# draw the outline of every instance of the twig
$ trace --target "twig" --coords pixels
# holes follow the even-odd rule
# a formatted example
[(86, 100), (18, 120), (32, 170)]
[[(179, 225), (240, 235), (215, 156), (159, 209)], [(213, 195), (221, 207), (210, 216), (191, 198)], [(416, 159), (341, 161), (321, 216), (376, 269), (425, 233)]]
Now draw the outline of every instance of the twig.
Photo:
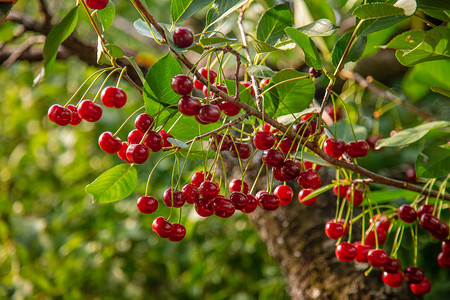
[(34, 44), (39, 43), (44, 43), (45, 41), (45, 36), (34, 36), (32, 37), (31, 37), (13, 51), (7, 60), (4, 61), (3, 66), (4, 68), (8, 68), (10, 66), (28, 49)]
[(46, 28), (51, 28), (51, 24), (52, 16), (49, 11), (48, 8), (48, 6), (45, 0), (39, 0), (40, 7), (40, 11), (41, 11), (44, 17), (43, 23)]

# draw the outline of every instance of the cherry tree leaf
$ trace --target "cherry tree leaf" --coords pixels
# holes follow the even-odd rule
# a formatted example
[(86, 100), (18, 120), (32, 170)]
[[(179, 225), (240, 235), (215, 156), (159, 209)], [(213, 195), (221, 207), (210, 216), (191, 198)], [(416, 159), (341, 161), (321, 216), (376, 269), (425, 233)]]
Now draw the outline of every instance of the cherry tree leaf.
[(322, 18), (310, 24), (297, 28), (297, 30), (301, 32), (310, 37), (328, 36), (331, 35), (336, 32), (336, 29), (340, 27), (335, 25), (330, 20)]
[(248, 0), (215, 0), (214, 3), (208, 12), (206, 18), (206, 22), (205, 31), (213, 25), (217, 23), (222, 20), (235, 11)]
[(435, 147), (427, 147), (421, 152), (419, 154), (416, 161), (416, 174), (418, 177), (429, 178), (436, 178), (448, 175), (450, 168), (450, 147)]
[(399, 15), (404, 15), (405, 13), (404, 9), (400, 7), (395, 7), (395, 6), (383, 3), (370, 3), (366, 4), (363, 4), (359, 6), (354, 10), (352, 14), (363, 20), (374, 19), (390, 16)]
[(259, 78), (271, 78), (275, 76), (275, 74), (273, 70), (268, 67), (264, 65), (252, 65), (247, 68), (248, 75), (249, 74)]
[(85, 191), (94, 196), (93, 203), (109, 203), (117, 201), (127, 197), (131, 194), (136, 187), (137, 183), (137, 171), (131, 164), (120, 164), (108, 170), (102, 174), (90, 184), (86, 186)]
[(112, 0), (110, 0), (105, 8), (97, 11), (96, 13), (104, 31), (105, 31), (112, 25), (115, 15), (115, 6)]
[(184, 21), (201, 9), (210, 4), (213, 0), (171, 0), (170, 8), (172, 20), (173, 24)]
[(292, 26), (293, 22), (292, 14), (287, 3), (272, 7), (265, 11), (258, 22), (256, 30), (256, 36), (257, 40), (261, 41), (272, 46), (273, 46), (281, 39), (285, 36), (284, 28)]
[(382, 48), (399, 49), (413, 49), (416, 47), (424, 40), (425, 36), (425, 32), (422, 30), (411, 30), (402, 33), (396, 36), (385, 46)]
[(304, 33), (296, 29), (289, 27), (284, 30), (288, 35), (303, 51), (305, 56), (305, 60), (307, 65), (316, 69), (321, 69), (322, 65), (320, 57), (316, 46), (310, 37)]
[[(351, 36), (351, 31), (340, 38), (336, 43), (333, 49), (332, 54), (332, 62), (334, 66), (337, 66), (350, 40)], [(356, 41), (351, 48), (346, 58), (344, 63), (352, 61), (356, 61), (360, 58), (364, 51), (367, 41), (367, 36), (360, 36)]]

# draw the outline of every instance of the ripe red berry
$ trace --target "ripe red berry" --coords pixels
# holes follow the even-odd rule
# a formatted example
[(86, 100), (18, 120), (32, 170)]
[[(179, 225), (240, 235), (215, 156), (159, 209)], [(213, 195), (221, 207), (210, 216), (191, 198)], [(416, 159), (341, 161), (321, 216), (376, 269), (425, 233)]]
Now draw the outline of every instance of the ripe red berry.
[(418, 217), (420, 218), (422, 215), (423, 214), (427, 213), (432, 215), (434, 210), (434, 205), (430, 204), (425, 204), (418, 207), (417, 212)]
[(432, 236), (437, 239), (439, 240), (443, 240), (447, 238), (449, 235), (449, 228), (447, 224), (442, 220), (439, 220), (439, 225), (437, 229), (431, 232)]
[(374, 267), (380, 267), (385, 266), (388, 260), (388, 256), (386, 252), (382, 249), (371, 249), (373, 250), (369, 250), (367, 254), (367, 259), (369, 264)]
[(277, 195), (266, 193), (265, 193), (261, 195), (261, 196), (258, 200), (257, 198), (259, 206), (265, 210), (272, 211), (277, 210), (280, 205), (280, 199)]
[(403, 281), (403, 276), (401, 272), (398, 271), (394, 273), (384, 272), (383, 271), (382, 278), (383, 282), (387, 285), (391, 287), (400, 287)]
[(187, 76), (182, 74), (178, 74), (173, 77), (171, 81), (171, 87), (174, 92), (180, 95), (187, 95), (191, 93), (193, 89), (193, 81)]
[(443, 268), (450, 269), (450, 253), (448, 252), (440, 252), (438, 255), (437, 260), (439, 265)]
[(265, 190), (261, 190), (257, 192), (255, 196), (255, 197), (259, 202), (259, 198), (260, 199), (262, 195), (266, 194), (270, 194)]
[(270, 166), (282, 166), (284, 161), (284, 156), (282, 152), (278, 150), (272, 149), (267, 149), (269, 150), (265, 150), (262, 155), (262, 160), (265, 165)]
[(198, 189), (201, 196), (206, 199), (211, 200), (215, 198), (219, 195), (220, 189), (219, 185), (217, 182), (211, 181), (203, 181), (200, 185)]
[(129, 132), (127, 139), (129, 144), (140, 144), (141, 141), (144, 135), (144, 133), (136, 129), (133, 130)]
[(340, 238), (345, 234), (343, 224), (340, 222), (336, 222), (333, 218), (333, 220), (328, 221), (325, 226), (325, 232), (328, 237), (332, 239), (336, 239), (336, 240)]
[(97, 9), (99, 10), (105, 8), (108, 4), (109, 0), (86, 0), (86, 4), (89, 8), (93, 9)]
[(120, 149), (117, 154), (118, 154), (119, 158), (126, 162), (130, 162), (126, 156), (126, 152), (128, 148), (128, 143), (126, 142), (122, 142), (121, 148)]
[(298, 147), (298, 143), (296, 140), (294, 143), (294, 140), (289, 138), (284, 138), (281, 142), (279, 146), (279, 150), (283, 153), (286, 154), (292, 153), (296, 151)]
[(230, 102), (224, 101), (221, 102), (217, 104), (217, 105), (224, 114), (228, 116), (235, 116), (240, 112), (241, 108), (238, 106)]
[(424, 278), (420, 283), (414, 284), (410, 284), (411, 291), (415, 294), (418, 295), (424, 295), (430, 292), (431, 288), (431, 284), (428, 279)]
[(134, 124), (136, 129), (137, 129), (143, 133), (144, 133), (148, 130), (153, 127), (153, 123), (154, 121), (153, 117), (145, 113), (142, 113), (136, 117)]
[(48, 112), (48, 116), (49, 120), (61, 126), (64, 126), (69, 125), (72, 119), (72, 114), (71, 110), (62, 106), (58, 104), (54, 104), (49, 108)]
[(185, 197), (183, 193), (179, 191), (176, 191), (171, 188), (164, 191), (162, 199), (165, 205), (169, 207), (174, 207), (178, 208), (183, 206), (185, 202)]
[[(217, 76), (217, 73), (213, 70), (209, 70), (209, 73), (207, 69), (203, 67), (198, 70), (201, 75), (207, 80), (208, 80), (208, 72), (209, 74), (209, 81), (212, 85), (213, 84)], [(204, 84), (194, 77), (194, 87), (197, 89), (202, 90), (204, 85)]]
[(149, 156), (149, 152), (148, 148), (140, 144), (133, 144), (129, 145), (126, 151), (126, 156), (127, 158), (131, 163), (142, 164), (147, 160)]
[(349, 186), (347, 185), (335, 185), (333, 188), (333, 190), (334, 194), (342, 198), (345, 197), (346, 197)]
[(100, 147), (106, 152), (110, 154), (112, 154), (116, 153), (121, 149), (122, 145), (122, 141), (118, 137), (114, 137), (111, 132), (105, 132), (100, 135), (98, 142)]
[(89, 122), (95, 122), (99, 120), (101, 118), (102, 114), (102, 109), (100, 105), (96, 104), (90, 100), (86, 99), (81, 102), (78, 107), (78, 115), (83, 119)]
[(238, 157), (242, 160), (243, 159), (247, 159), (250, 157), (251, 153), (251, 147), (250, 145), (246, 143), (242, 143), (236, 142), (235, 145), (232, 145), (230, 151), (230, 155), (235, 158), (239, 158)]
[(356, 247), (353, 245), (347, 242), (342, 242), (336, 247), (335, 252), (336, 257), (340, 260), (344, 262), (350, 262), (354, 260), (357, 254)]
[[(199, 172), (194, 173), (191, 178), (191, 182), (195, 187), (199, 188), (201, 183), (205, 180), (204, 172), (203, 171), (199, 171)], [(208, 182), (209, 181), (212, 179), (212, 175), (208, 173), (207, 178)]]
[[(366, 237), (365, 242), (366, 244), (374, 247), (376, 245), (375, 234), (375, 230), (370, 230), (370, 232), (368, 228), (365, 233)], [(380, 245), (384, 244), (387, 238), (387, 236), (386, 231), (382, 228), (378, 227), (376, 230), (378, 243)]]
[(273, 170), (273, 177), (277, 180), (283, 182), (289, 180), (283, 176), (281, 172), (281, 167), (274, 167)]
[(200, 108), (197, 117), (199, 120), (207, 124), (209, 124), (217, 122), (220, 118), (220, 114), (221, 114), (220, 110), (216, 105), (206, 104), (202, 104)]
[(155, 219), (152, 224), (152, 230), (158, 235), (163, 238), (168, 238), (170, 235), (173, 229), (173, 225), (164, 218), (165, 217), (160, 216)]
[(311, 169), (307, 169), (306, 171), (300, 173), (300, 174), (297, 180), (298, 184), (303, 188), (308, 189), (316, 189), (320, 187), (321, 185), (321, 179), (317, 172), (315, 170)]
[(182, 97), (181, 97), (178, 102), (178, 108), (180, 112), (181, 113), (187, 116), (194, 116), (198, 114), (201, 107), (201, 102), (197, 98), (190, 96), (186, 95)]
[(101, 93), (101, 100), (104, 105), (108, 107), (112, 107), (119, 108), (123, 107), (126, 104), (127, 100), (127, 96), (125, 92), (120, 88), (119, 88), (111, 86), (104, 88)]
[(311, 206), (315, 204), (317, 200), (317, 196), (311, 198), (307, 200), (302, 200), (312, 193), (312, 190), (308, 189), (303, 189), (299, 191), (298, 198), (300, 202), (301, 203), (308, 206)]
[(247, 202), (245, 208), (241, 209), (241, 211), (248, 214), (251, 213), (257, 208), (258, 202), (254, 196), (249, 194), (247, 194)]
[(280, 185), (275, 188), (273, 193), (279, 197), (280, 199), (280, 205), (287, 205), (292, 201), (293, 197), (293, 191), (291, 187), (287, 185)]
[(195, 209), (198, 215), (202, 217), (208, 217), (214, 214), (214, 209), (213, 202), (212, 202), (207, 199), (200, 198), (195, 204)]
[(294, 180), (298, 178), (301, 172), (300, 166), (295, 162), (291, 160), (286, 160), (281, 167), (281, 175), (288, 180)]
[(261, 79), (261, 80), (259, 84), (261, 90), (263, 90), (265, 86), (267, 86), (270, 82), (270, 78), (265, 78)]
[(236, 179), (232, 179), (229, 184), (228, 187), (230, 193), (235, 192), (241, 192), (245, 194), (247, 194), (249, 190), (249, 187), (247, 183), (242, 181), (243, 180)]
[(322, 167), (323, 166), (316, 164), (314, 167), (314, 163), (308, 161), (304, 161), (303, 164), (305, 170), (310, 169), (316, 169), (314, 170), (319, 171)]
[(77, 107), (71, 104), (70, 103), (67, 107), (72, 113), (72, 117), (70, 123), (68, 124), (73, 125), (78, 125), (82, 120), (78, 114), (78, 110)]
[(215, 151), (217, 151), (217, 150), (220, 145), (220, 151), (225, 151), (229, 150), (232, 145), (232, 142), (230, 137), (227, 133), (224, 138), (223, 134), (218, 134), (220, 135), (215, 134), (210, 137), (210, 148)]
[(391, 257), (389, 257), (387, 263), (384, 265), (383, 270), (388, 273), (392, 273), (393, 274), (398, 273), (401, 268), (401, 264), (399, 260)]
[(247, 203), (247, 198), (246, 194), (239, 192), (232, 192), (230, 196), (230, 200), (234, 203), (235, 209), (236, 209), (240, 210), (245, 208)]
[(357, 251), (357, 255), (355, 258), (356, 261), (362, 263), (367, 263), (368, 261), (367, 256), (368, 252), (373, 248), (369, 245), (365, 244), (366, 245), (358, 244), (356, 246)]
[(374, 219), (370, 219), (368, 223), (373, 224), (374, 220), (375, 220), (376, 227), (379, 227), (387, 231), (389, 230), (391, 223), (387, 216), (384, 214), (381, 215), (377, 214), (372, 218)]
[(339, 139), (330, 138), (325, 141), (323, 148), (324, 152), (328, 154), (328, 155), (337, 159), (341, 157), (344, 153), (346, 149), (346, 145), (344, 141), (340, 139)]
[(180, 48), (186, 48), (192, 45), (194, 37), (194, 36), (191, 30), (187, 28), (183, 27), (179, 27), (174, 31), (173, 36), (173, 41), (176, 46)]
[(182, 189), (181, 191), (185, 197), (185, 199), (188, 204), (192, 204), (196, 203), (199, 199), (200, 198), (200, 194), (197, 188), (192, 184), (186, 184)]
[(186, 235), (186, 231), (185, 226), (179, 223), (172, 223), (172, 227), (173, 227), (172, 231), (168, 237), (168, 240), (175, 242), (181, 241), (185, 236)]
[(349, 188), (347, 191), (346, 195), (346, 199), (348, 203), (355, 205), (353, 206), (358, 206), (362, 204), (364, 198), (363, 195), (363, 190), (362, 190), (358, 188), (351, 189), (353, 188)]
[(408, 266), (410, 267), (406, 267), (403, 272), (406, 283), (407, 282), (411, 284), (416, 284), (421, 282), (425, 278), (424, 275), (424, 271), (421, 269), (416, 267)]
[(363, 157), (367, 155), (369, 151), (369, 146), (367, 142), (363, 140), (360, 140), (356, 142), (350, 142), (346, 144), (346, 149), (345, 151), (349, 157), (354, 158)]
[(336, 107), (336, 111), (334, 110), (334, 106), (331, 104), (330, 104), (326, 106), (325, 107), (324, 111), (328, 114), (333, 121), (333, 122), (336, 121), (336, 122), (342, 119), (342, 110), (338, 107)]
[(419, 220), (419, 226), (426, 230), (432, 232), (436, 231), (439, 227), (439, 219), (434, 216), (430, 214), (422, 214), (422, 215)]
[(163, 148), (173, 147), (172, 146), (172, 145), (168, 140), (168, 138), (172, 138), (173, 137), (164, 130), (161, 130), (159, 133), (161, 137), (162, 138), (164, 143), (163, 144)]
[(266, 150), (270, 149), (274, 146), (276, 139), (275, 141), (275, 136), (270, 132), (266, 131), (256, 132), (253, 138), (253, 143), (257, 149), (262, 150)]
[(412, 207), (408, 205), (404, 204), (405, 205), (401, 205), (398, 209), (398, 215), (401, 220), (407, 223), (411, 223), (415, 222), (417, 218), (417, 214), (413, 207)]
[(163, 146), (163, 142), (164, 143), (160, 135), (156, 132), (152, 131), (148, 131), (143, 140), (142, 144), (147, 147), (147, 148), (153, 152), (157, 152), (161, 150)]
[(222, 218), (228, 218), (232, 216), (234, 214), (235, 210), (235, 206), (232, 200), (222, 197), (218, 197), (214, 200), (213, 204), (214, 208), (214, 213), (218, 216)]
[(137, 199), (137, 207), (140, 212), (146, 214), (150, 214), (155, 212), (158, 208), (158, 201), (155, 197), (151, 196), (143, 196)]
[(309, 72), (310, 76), (314, 78), (317, 78), (321, 76), (322, 74), (322, 70), (319, 69), (319, 70), (312, 67), (311, 67), (308, 72)]

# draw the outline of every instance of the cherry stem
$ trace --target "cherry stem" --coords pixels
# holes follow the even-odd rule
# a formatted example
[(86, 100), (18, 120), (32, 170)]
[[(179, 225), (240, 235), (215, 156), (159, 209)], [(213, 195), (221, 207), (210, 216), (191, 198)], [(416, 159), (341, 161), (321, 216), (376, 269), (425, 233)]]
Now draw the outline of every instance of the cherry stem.
[(123, 76), (127, 69), (127, 67), (126, 67), (122, 68), (122, 69), (117, 82), (116, 87), (119, 87), (120, 83), (121, 80)]
[(89, 85), (87, 89), (81, 97), (77, 105), (78, 107), (78, 105), (85, 97), (96, 82), (102, 75), (111, 69), (112, 68), (107, 68), (109, 69), (103, 69), (101, 73), (96, 76), (96, 78), (94, 78), (93, 82)]
[(176, 152), (172, 151), (171, 152), (167, 154), (160, 159), (159, 160), (154, 166), (149, 174), (149, 175), (146, 186), (145, 192), (145, 196), (149, 195), (148, 194), (149, 185), (151, 177), (152, 177), (153, 173), (156, 169), (159, 164), (165, 159), (171, 155), (172, 155)]
[(391, 256), (395, 258), (398, 250), (401, 244), (402, 236), (403, 238), (404, 226), (404, 222), (400, 220), (400, 225), (397, 229), (393, 244), (391, 252)]
[(117, 136), (117, 135), (126, 123), (138, 112), (142, 109), (146, 107), (145, 106), (141, 106), (141, 107), (134, 111), (122, 124), (114, 134), (113, 137)]
[(121, 69), (118, 68), (116, 68), (112, 70), (104, 80), (101, 86), (98, 90), (93, 100), (91, 101), (95, 102), (96, 100), (100, 95), (109, 78), (113, 75), (113, 73)]

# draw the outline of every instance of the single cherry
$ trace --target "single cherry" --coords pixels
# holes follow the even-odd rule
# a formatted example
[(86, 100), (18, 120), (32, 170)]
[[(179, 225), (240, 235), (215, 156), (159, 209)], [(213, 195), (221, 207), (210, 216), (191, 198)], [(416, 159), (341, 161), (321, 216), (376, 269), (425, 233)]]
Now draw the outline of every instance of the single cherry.
[(294, 143), (294, 140), (289, 138), (284, 138), (281, 142), (279, 146), (280, 151), (285, 154), (287, 154), (292, 153), (296, 151), (298, 147), (298, 143), (296, 140)]
[(191, 93), (193, 89), (193, 81), (187, 76), (182, 74), (178, 74), (173, 77), (171, 81), (171, 87), (174, 92), (180, 95), (187, 95)]
[(207, 199), (200, 198), (195, 204), (195, 209), (198, 215), (202, 217), (208, 217), (214, 214), (214, 207), (213, 202), (212, 202)]
[(246, 194), (239, 192), (232, 192), (230, 196), (230, 200), (234, 203), (235, 209), (236, 209), (240, 210), (245, 208), (247, 203), (247, 198)]
[(161, 137), (162, 138), (164, 143), (163, 144), (163, 148), (166, 148), (174, 146), (168, 141), (168, 138), (174, 138), (171, 135), (164, 130), (161, 130), (159, 133)]
[(139, 129), (135, 129), (129, 132), (127, 139), (129, 144), (140, 144), (141, 141), (144, 135), (144, 133), (143, 132), (138, 130)]
[(229, 184), (228, 187), (230, 193), (235, 192), (241, 192), (245, 194), (247, 194), (249, 190), (249, 185), (241, 180), (237, 179), (232, 179)]
[(48, 116), (49, 120), (61, 126), (64, 126), (69, 125), (72, 119), (72, 114), (71, 110), (62, 106), (58, 104), (54, 104), (49, 108), (48, 112)]
[(127, 100), (127, 96), (125, 92), (120, 88), (111, 86), (104, 88), (101, 93), (101, 100), (104, 105), (108, 107), (112, 107), (119, 108), (123, 107), (126, 104)]
[(251, 153), (251, 147), (250, 145), (246, 143), (242, 143), (236, 142), (235, 145), (232, 145), (230, 151), (230, 155), (233, 157), (243, 159), (247, 159), (250, 157)]
[(363, 195), (363, 190), (358, 188), (349, 188), (347, 191), (346, 195), (346, 199), (348, 203), (355, 205), (353, 206), (358, 206), (362, 204), (364, 198)]
[(222, 197), (218, 197), (214, 200), (213, 204), (214, 208), (214, 213), (218, 216), (222, 218), (227, 218), (231, 217), (234, 213), (236, 208), (232, 200)]
[(442, 251), (450, 254), (450, 240), (448, 239), (443, 241), (442, 241), (441, 245), (442, 249)]
[[(204, 172), (203, 171), (199, 171), (199, 172), (194, 173), (191, 178), (191, 182), (195, 187), (199, 188), (201, 183), (204, 182), (205, 178)], [(211, 181), (212, 177), (212, 175), (208, 173), (207, 178), (208, 181)]]
[(398, 209), (398, 215), (401, 220), (407, 223), (411, 223), (415, 222), (417, 218), (417, 214), (414, 208), (408, 205), (404, 204), (405, 205), (401, 205)]
[(280, 185), (275, 188), (273, 193), (279, 197), (280, 199), (280, 205), (287, 205), (292, 201), (293, 197), (293, 191), (291, 187), (287, 185)]
[(149, 156), (149, 152), (148, 148), (141, 144), (130, 144), (127, 149), (126, 152), (126, 156), (127, 158), (131, 163), (142, 164), (147, 160)]
[[(366, 244), (372, 246), (373, 248), (376, 244), (375, 235), (375, 230), (373, 229), (369, 231), (369, 228), (365, 233), (366, 238), (365, 241)], [(386, 231), (382, 228), (378, 227), (376, 230), (378, 243), (380, 245), (384, 244), (387, 238), (387, 236)]]
[(346, 149), (345, 151), (349, 157), (354, 158), (363, 157), (367, 155), (368, 153), (370, 148), (367, 142), (363, 140), (360, 140), (356, 142), (350, 142), (346, 144)]
[(414, 284), (410, 284), (411, 291), (415, 294), (418, 295), (424, 295), (430, 292), (431, 288), (431, 284), (428, 279), (424, 278), (420, 283)]
[(228, 116), (235, 116), (240, 112), (241, 108), (235, 104), (225, 101), (223, 101), (217, 104), (217, 105), (224, 114)]
[(400, 271), (394, 272), (396, 273), (383, 272), (382, 277), (383, 282), (387, 285), (391, 287), (400, 287), (403, 281), (403, 276), (401, 272)]
[(328, 237), (332, 239), (336, 239), (336, 240), (340, 238), (345, 234), (343, 224), (340, 222), (336, 222), (335, 220), (331, 220), (327, 222), (325, 226), (325, 232)]
[(308, 206), (311, 206), (315, 204), (317, 200), (317, 196), (311, 198), (307, 200), (302, 200), (311, 194), (312, 192), (312, 190), (308, 189), (303, 189), (299, 191), (298, 198), (300, 202), (301, 203)]
[(100, 105), (96, 104), (90, 100), (86, 99), (81, 102), (78, 107), (78, 115), (83, 119), (89, 122), (95, 122), (99, 120), (101, 118), (102, 114), (102, 109)]
[(382, 249), (371, 249), (373, 250), (369, 250), (367, 254), (367, 259), (369, 264), (374, 267), (380, 267), (385, 266), (388, 260), (388, 256), (386, 252)]
[(218, 134), (220, 135), (215, 134), (210, 137), (210, 148), (215, 151), (217, 151), (217, 150), (220, 145), (220, 151), (225, 151), (229, 150), (232, 145), (232, 141), (229, 135), (228, 134), (224, 136), (223, 134)]
[(259, 206), (265, 210), (272, 211), (277, 210), (280, 205), (280, 199), (277, 195), (266, 193), (264, 194), (262, 194), (258, 201)]
[(387, 263), (384, 265), (383, 270), (388, 273), (392, 273), (393, 274), (398, 273), (401, 268), (401, 264), (399, 260), (391, 257), (389, 257)]
[(326, 140), (324, 144), (323, 149), (328, 155), (337, 159), (339, 159), (344, 153), (346, 149), (346, 145), (344, 141), (340, 139), (338, 139), (330, 138)]
[[(207, 80), (209, 78), (209, 82), (212, 84), (213, 84), (217, 76), (217, 74), (214, 70), (210, 70), (208, 71), (205, 67), (201, 68), (197, 71)], [(202, 90), (204, 85), (204, 84), (194, 77), (194, 87), (197, 89)], [(209, 76), (208, 78), (208, 74)]]
[(410, 267), (406, 267), (403, 272), (406, 283), (407, 282), (411, 284), (416, 284), (421, 282), (425, 278), (424, 275), (424, 271), (421, 269), (416, 267), (408, 266)]
[(291, 160), (286, 160), (281, 167), (281, 175), (288, 180), (294, 180), (298, 178), (301, 172), (300, 166), (295, 162)]
[(439, 265), (443, 268), (450, 269), (450, 253), (448, 252), (440, 252), (438, 255), (437, 260)]
[(447, 224), (443, 220), (439, 220), (439, 225), (437, 229), (431, 232), (432, 236), (437, 239), (440, 240), (445, 240), (449, 235), (449, 228)]
[(148, 130), (153, 127), (154, 123), (153, 125), (154, 120), (153, 117), (145, 113), (142, 113), (136, 117), (134, 124), (136, 129), (137, 129), (143, 133), (144, 133)]
[(328, 114), (333, 121), (333, 122), (337, 121), (336, 122), (342, 119), (342, 110), (338, 107), (336, 107), (336, 111), (335, 112), (333, 104), (326, 105), (324, 111)]
[(86, 0), (86, 5), (91, 9), (99, 9), (97, 10), (104, 9), (108, 4), (109, 0)]
[(180, 112), (181, 113), (187, 116), (194, 116), (198, 114), (201, 107), (201, 102), (196, 98), (191, 96), (185, 95), (180, 98), (178, 102), (178, 108)]
[(150, 214), (155, 212), (158, 208), (158, 201), (155, 197), (151, 196), (141, 196), (137, 201), (137, 207), (140, 212), (146, 214)]
[(201, 196), (205, 199), (212, 200), (218, 196), (220, 191), (220, 188), (218, 183), (213, 181), (203, 181), (200, 185), (198, 189)]
[(220, 118), (221, 111), (220, 110), (216, 105), (207, 104), (203, 104), (200, 108), (197, 116), (199, 120), (207, 124), (213, 123), (217, 122)]
[(187, 28), (183, 27), (179, 27), (174, 31), (173, 36), (173, 41), (175, 45), (179, 48), (186, 48), (192, 45), (193, 43), (194, 36), (191, 30)]
[(420, 218), (423, 214), (427, 213), (432, 215), (434, 211), (434, 205), (430, 204), (425, 204), (418, 207), (417, 212), (418, 217)]
[(148, 131), (143, 140), (142, 144), (147, 147), (150, 151), (155, 152), (157, 152), (161, 150), (163, 146), (164, 143), (161, 137), (157, 132), (153, 131)]
[(262, 150), (266, 150), (270, 149), (274, 146), (276, 139), (275, 141), (275, 137), (271, 132), (265, 131), (256, 132), (253, 138), (253, 143), (257, 149)]
[(334, 194), (342, 198), (345, 197), (346, 197), (349, 186), (347, 185), (335, 185), (333, 188), (333, 190)]
[(355, 258), (356, 261), (362, 263), (366, 263), (368, 262), (367, 255), (370, 250), (372, 250), (372, 248), (370, 245), (364, 244), (366, 245), (358, 244), (356, 246), (355, 244), (357, 251), (357, 255)]
[(297, 180), (298, 184), (303, 188), (308, 189), (316, 189), (320, 187), (321, 185), (321, 179), (317, 172), (313, 169), (308, 169), (305, 171), (300, 173), (300, 174)]
[(118, 137), (114, 137), (112, 133), (110, 132), (105, 132), (100, 135), (98, 142), (100, 147), (106, 152), (110, 154), (114, 154), (116, 153), (121, 149), (122, 145), (122, 141)]
[(158, 235), (163, 238), (168, 238), (170, 235), (173, 229), (173, 225), (164, 218), (165, 217), (160, 216), (155, 219), (152, 224), (152, 230)]
[(262, 155), (262, 161), (265, 165), (270, 166), (282, 166), (284, 161), (284, 155), (281, 151), (274, 149), (267, 149), (269, 150), (265, 150)]
[(185, 197), (183, 193), (179, 191), (176, 191), (171, 188), (164, 191), (163, 196), (162, 198), (165, 205), (169, 207), (174, 207), (178, 208), (183, 206), (185, 202)]
[(126, 156), (126, 152), (128, 148), (128, 143), (126, 142), (122, 142), (121, 147), (117, 154), (118, 154), (119, 158), (126, 162), (130, 162)]
[(431, 232), (436, 231), (439, 227), (439, 219), (434, 216), (430, 214), (422, 214), (422, 215), (419, 220), (419, 225), (424, 229)]
[(375, 220), (376, 227), (379, 227), (387, 231), (389, 230), (391, 223), (388, 217), (384, 214), (381, 215), (377, 214), (372, 218), (374, 219), (370, 219), (368, 223), (373, 224), (374, 220)]
[(335, 252), (336, 257), (340, 260), (344, 262), (350, 262), (354, 260), (357, 254), (356, 247), (353, 245), (347, 242), (342, 242), (336, 247)]
[(185, 236), (186, 235), (186, 231), (185, 226), (179, 223), (172, 223), (173, 229), (168, 238), (168, 240), (175, 242), (181, 241)]
[(68, 124), (73, 125), (78, 125), (82, 120), (78, 114), (78, 110), (77, 107), (71, 104), (70, 103), (67, 107), (72, 113), (72, 117), (70, 123)]

